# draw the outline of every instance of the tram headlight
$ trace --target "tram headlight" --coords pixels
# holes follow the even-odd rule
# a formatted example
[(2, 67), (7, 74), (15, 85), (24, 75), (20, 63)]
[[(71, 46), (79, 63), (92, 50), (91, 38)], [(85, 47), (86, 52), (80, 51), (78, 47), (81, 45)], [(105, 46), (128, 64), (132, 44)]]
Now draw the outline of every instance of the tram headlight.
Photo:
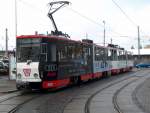
[(22, 74), (21, 76), (20, 72), (18, 75), (17, 73), (17, 79), (21, 79)]
[(39, 75), (36, 73), (34, 73), (34, 78), (39, 78)]

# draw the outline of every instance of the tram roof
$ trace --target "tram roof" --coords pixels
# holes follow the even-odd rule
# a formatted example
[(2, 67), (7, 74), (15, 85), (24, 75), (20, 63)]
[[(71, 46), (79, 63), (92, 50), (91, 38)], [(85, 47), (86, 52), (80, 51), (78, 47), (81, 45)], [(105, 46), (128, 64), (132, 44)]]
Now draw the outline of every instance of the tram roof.
[(25, 38), (45, 38), (58, 40), (62, 40), (66, 41), (75, 42), (79, 43), (86, 44), (90, 45), (90, 43), (83, 42), (79, 40), (73, 40), (69, 38), (63, 37), (65, 36), (61, 36), (47, 35), (23, 35), (15, 37), (18, 39)]
[(47, 35), (20, 35), (22, 36), (17, 36), (17, 38), (48, 38), (57, 39), (70, 40), (68, 38), (61, 36)]
[[(67, 38), (63, 36), (59, 36), (49, 35), (21, 35), (16, 37), (17, 39), (26, 38), (47, 38), (56, 40), (60, 40), (69, 41), (74, 43), (75, 42), (84, 44), (98, 46), (96, 47), (106, 48), (119, 50), (119, 48), (107, 47), (108, 46), (104, 47), (104, 46), (93, 43), (89, 43), (83, 42), (79, 40), (78, 41)], [(124, 51), (126, 51), (125, 49)]]

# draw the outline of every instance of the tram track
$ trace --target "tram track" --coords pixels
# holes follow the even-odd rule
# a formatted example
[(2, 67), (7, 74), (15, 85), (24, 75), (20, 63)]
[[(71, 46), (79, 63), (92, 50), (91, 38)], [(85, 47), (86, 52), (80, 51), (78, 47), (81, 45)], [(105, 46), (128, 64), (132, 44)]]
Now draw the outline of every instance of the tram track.
[(39, 95), (40, 97), (40, 95), (33, 92), (27, 91), (14, 91), (16, 92), (11, 92), (7, 93), (4, 95), (0, 97), (0, 108), (4, 108), (0, 110), (0, 112), (15, 113), (15, 112), (19, 107), (28, 102), (32, 100), (33, 99), (37, 98)]
[(117, 101), (117, 97), (122, 90), (131, 84), (136, 81), (143, 76), (136, 76), (136, 74), (133, 75), (135, 76), (131, 76), (121, 80), (113, 82), (114, 83), (111, 83), (104, 87), (100, 89), (91, 95), (87, 100), (85, 104), (84, 111), (86, 113), (91, 113), (90, 110), (91, 103), (94, 97), (100, 93), (111, 87), (113, 87), (113, 86), (118, 84), (124, 81), (128, 80), (132, 78), (136, 78), (135, 79), (131, 81), (124, 84), (123, 86), (116, 90), (112, 97), (112, 103), (115, 109), (118, 113), (124, 113), (120, 108)]
[(32, 97), (26, 100), (19, 104), (8, 112), (9, 113), (14, 113), (24, 104), (40, 96), (34, 96), (36, 97)]
[(117, 98), (119, 94), (121, 91), (132, 83), (138, 80), (139, 79), (136, 79), (126, 84), (120, 88), (114, 93), (113, 97), (113, 101), (112, 102), (116, 111), (119, 113), (124, 113), (121, 109), (119, 105), (117, 99), (119, 98)]
[[(137, 73), (137, 75), (135, 71), (134, 73), (130, 73), (132, 74), (126, 77), (124, 77), (114, 81), (112, 81), (109, 83), (100, 87), (99, 86), (97, 88), (99, 87), (99, 89), (100, 90), (96, 89), (95, 85), (96, 85), (97, 86), (98, 84), (93, 85), (94, 84), (91, 84), (90, 89), (95, 87), (95, 89), (91, 91), (94, 91), (94, 93), (89, 93), (89, 91), (85, 90), (90, 88), (86, 86), (88, 85), (83, 86), (79, 89), (76, 90), (82, 91), (84, 91), (80, 93), (83, 95), (80, 96), (79, 94), (80, 98), (84, 97), (82, 98), (86, 99), (85, 103), (82, 108), (83, 108), (85, 113), (95, 113), (90, 111), (91, 103), (92, 102), (94, 97), (98, 95), (97, 94), (102, 93), (103, 96), (104, 92), (103, 91), (118, 84), (119, 88), (115, 89), (111, 97), (113, 97), (117, 100), (115, 100), (118, 105), (118, 102), (116, 97), (121, 93), (119, 92), (122, 92), (121, 88), (122, 89), (124, 89), (125, 88), (134, 82), (139, 79), (141, 79), (141, 78), (143, 74), (143, 76), (148, 73), (141, 74), (144, 72)], [(18, 113), (18, 107), (19, 109), (21, 108), (27, 103), (33, 99), (33, 101), (36, 97), (35, 95), (30, 95), (32, 96), (21, 103), (15, 106), (14, 108), (7, 112), (8, 113), (15, 113), (17, 111)], [(68, 103), (66, 103), (63, 105), (61, 104), (62, 107), (59, 107), (62, 109), (63, 113), (66, 113), (65, 107), (67, 110), (69, 107), (67, 107), (68, 104), (73, 101), (71, 98), (72, 98), (72, 96), (69, 101), (68, 99)], [(43, 111), (42, 108), (43, 110), (42, 106), (41, 109), (38, 109), (38, 113), (44, 113), (49, 112), (47, 111), (52, 109), (49, 109)], [(57, 96), (54, 95), (56, 94), (49, 96), (51, 97), (56, 97), (59, 96), (57, 97), (62, 97), (62, 95), (58, 94)], [(63, 93), (64, 97), (66, 97), (64, 92)], [(48, 99), (52, 101), (53, 103), (53, 99)], [(113, 104), (113, 101), (111, 101), (109, 102)], [(52, 102), (50, 106), (49, 104), (49, 106), (53, 107), (52, 106)], [(117, 90), (118, 93), (116, 94), (115, 94)], [(40, 96), (42, 95), (37, 95), (37, 97), (39, 96)], [(119, 84), (122, 84), (121, 87)], [(115, 98), (114, 95), (117, 95)], [(67, 113), (71, 113), (72, 112), (67, 112)], [(29, 95), (27, 94), (27, 96), (31, 96)], [(22, 97), (20, 96), (20, 98), (24, 98)], [(124, 112), (120, 112), (118, 113), (122, 113)], [(77, 96), (73, 97), (74, 98), (77, 98), (75, 97)], [(37, 105), (38, 107), (40, 106), (38, 105)], [(137, 76), (140, 75), (141, 75), (141, 76)], [(115, 112), (117, 111), (116, 109)], [(49, 102), (46, 103), (49, 103), (50, 104)], [(47, 104), (47, 108), (48, 106)], [(120, 91), (119, 90), (120, 88)], [(63, 100), (64, 102), (64, 99)], [(57, 104), (56, 105), (57, 107)]]

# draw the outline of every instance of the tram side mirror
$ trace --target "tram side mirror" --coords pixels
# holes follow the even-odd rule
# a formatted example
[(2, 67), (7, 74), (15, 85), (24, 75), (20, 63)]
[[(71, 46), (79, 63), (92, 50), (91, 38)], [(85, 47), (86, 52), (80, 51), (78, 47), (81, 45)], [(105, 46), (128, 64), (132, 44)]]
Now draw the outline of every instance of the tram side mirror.
[(16, 74), (16, 68), (13, 68), (12, 73), (15, 74)]

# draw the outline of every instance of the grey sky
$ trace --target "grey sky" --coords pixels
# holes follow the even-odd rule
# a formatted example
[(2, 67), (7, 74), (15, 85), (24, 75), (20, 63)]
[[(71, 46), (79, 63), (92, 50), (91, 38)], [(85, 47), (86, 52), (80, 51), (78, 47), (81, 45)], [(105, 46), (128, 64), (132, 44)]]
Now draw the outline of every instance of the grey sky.
[[(54, 16), (59, 29), (71, 35), (71, 39), (80, 40), (85, 37), (86, 33), (88, 34), (88, 38), (92, 39), (96, 43), (103, 43), (103, 20), (107, 21), (106, 22), (106, 42), (109, 43), (111, 38), (113, 39), (113, 43), (118, 44), (126, 48), (130, 48), (132, 45), (137, 46), (137, 30), (136, 26), (132, 24), (112, 1), (113, 0), (69, 0), (72, 4), (64, 8), (57, 12)], [(51, 0), (17, 0), (18, 18), (18, 35), (34, 34), (35, 30), (42, 34), (46, 34), (46, 31), (50, 31), (54, 29), (47, 15), (49, 9), (48, 4)], [(142, 44), (147, 45), (150, 39), (149, 34), (150, 24), (149, 26), (150, 14), (149, 16), (150, 8), (150, 0), (114, 0), (126, 13), (136, 24), (140, 26), (141, 30), (142, 40)], [(6, 0), (4, 1), (0, 1), (0, 12), (1, 16), (0, 27), (0, 39), (1, 37), (0, 45), (0, 49), (5, 48), (5, 28), (8, 27), (9, 44), (11, 48), (15, 47), (15, 9), (15, 0)], [(127, 37), (120, 37), (122, 36), (129, 36)], [(83, 16), (86, 17), (88, 18), (83, 18)]]

